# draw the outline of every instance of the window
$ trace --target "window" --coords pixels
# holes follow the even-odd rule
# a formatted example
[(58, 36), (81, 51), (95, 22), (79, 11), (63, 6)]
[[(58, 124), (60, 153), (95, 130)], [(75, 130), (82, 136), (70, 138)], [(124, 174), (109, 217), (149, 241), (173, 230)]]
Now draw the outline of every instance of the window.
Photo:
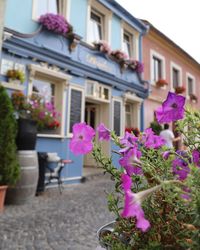
[(174, 89), (179, 86), (179, 71), (177, 69), (173, 68), (172, 75), (173, 73), (173, 87)]
[(37, 95), (43, 99), (47, 101), (50, 101), (54, 103), (55, 108), (60, 114), (60, 127), (59, 127), (54, 131), (46, 131), (38, 136), (49, 137), (64, 137), (64, 128), (66, 117), (65, 118), (66, 110), (66, 94), (65, 87), (67, 83), (70, 78), (69, 76), (63, 73), (55, 71), (39, 65), (32, 64), (28, 66), (28, 67), (30, 71), (29, 74), (29, 78), (28, 95), (31, 96), (32, 94)]
[(172, 62), (171, 61), (170, 67), (171, 65), (171, 88), (173, 91), (176, 87), (181, 86), (182, 86), (182, 70), (180, 66)]
[(88, 1), (87, 23), (87, 35), (86, 40), (89, 44), (93, 45), (94, 40), (95, 41), (104, 40), (108, 42), (109, 44), (110, 40), (110, 30), (111, 22), (112, 12), (103, 5), (96, 0), (92, 0)]
[(67, 15), (67, 0), (33, 0), (33, 19), (36, 20), (42, 15), (47, 13), (60, 14), (61, 14), (66, 17)]
[(51, 13), (57, 14), (58, 12), (58, 1), (56, 0), (34, 0), (34, 5), (35, 17), (37, 18), (41, 16), (42, 14)]
[(191, 94), (195, 94), (195, 79), (191, 74), (187, 73), (187, 77), (186, 88), (188, 98)]
[(25, 65), (17, 62), (5, 59), (2, 59), (1, 62), (1, 69), (0, 73), (3, 75), (6, 75), (7, 71), (11, 69), (14, 69), (22, 71), (24, 74), (25, 72)]
[(55, 100), (55, 84), (48, 81), (38, 79), (34, 79), (32, 83), (32, 94), (36, 95), (46, 101), (51, 102), (54, 104)]
[(132, 44), (133, 46), (132, 39), (133, 41), (131, 34), (130, 34), (126, 32), (124, 32), (123, 37), (123, 51), (127, 54), (129, 58), (132, 57), (133, 53), (133, 48)]
[(150, 53), (151, 61), (151, 66), (150, 64), (151, 70), (151, 84), (155, 85), (155, 83), (160, 79), (162, 79), (167, 80), (165, 79), (166, 77), (165, 62), (165, 58), (160, 54), (153, 50), (152, 49)]
[(131, 104), (126, 104), (125, 107), (125, 113), (126, 117), (125, 120), (126, 118), (125, 125), (126, 123), (125, 127), (130, 128), (134, 125), (133, 124), (131, 120)]
[(153, 79), (155, 82), (162, 78), (162, 63), (160, 59), (155, 57), (154, 55), (153, 60)]
[(119, 136), (121, 135), (121, 109), (122, 104), (121, 101), (114, 100), (113, 105), (113, 129), (118, 137)]
[(89, 42), (91, 42), (98, 41), (103, 39), (103, 16), (97, 13), (96, 11), (92, 10), (91, 13), (89, 24)]
[(139, 39), (138, 40), (139, 35), (138, 31), (137, 31), (129, 25), (123, 21), (122, 22), (121, 26), (122, 38), (122, 51), (123, 51), (127, 54), (129, 58), (134, 58), (132, 59), (138, 60), (139, 58)]
[(86, 88), (86, 93), (87, 97), (94, 98), (95, 98), (95, 100), (103, 101), (108, 102), (109, 102), (110, 98), (110, 92), (111, 92), (110, 88), (104, 85), (94, 81), (87, 81)]

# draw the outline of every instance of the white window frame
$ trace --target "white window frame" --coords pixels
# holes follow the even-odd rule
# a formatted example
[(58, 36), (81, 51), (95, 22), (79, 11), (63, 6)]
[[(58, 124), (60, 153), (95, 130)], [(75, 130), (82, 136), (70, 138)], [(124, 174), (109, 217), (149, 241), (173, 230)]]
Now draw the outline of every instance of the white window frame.
[[(59, 0), (58, 3), (59, 14), (63, 15), (68, 21), (69, 19), (70, 7), (71, 1), (72, 0)], [(37, 16), (37, 4), (41, 1), (43, 0), (32, 0), (32, 20), (34, 21), (38, 21), (39, 16)], [(48, 10), (46, 13), (43, 14), (45, 14), (49, 12)]]
[[(33, 80), (34, 78), (47, 79), (47, 80), (51, 79), (52, 82), (55, 83), (56, 87), (56, 100), (60, 100), (61, 97), (62, 99), (59, 105), (59, 109), (58, 109), (61, 114), (60, 127), (60, 132), (57, 134), (38, 134), (39, 137), (45, 137), (60, 138), (64, 138), (65, 128), (64, 129), (66, 117), (66, 89), (65, 91), (66, 86), (68, 86), (69, 81), (71, 78), (71, 76), (65, 74), (48, 68), (47, 67), (43, 67), (39, 65), (32, 64), (28, 66), (29, 72), (29, 74), (28, 96), (32, 95)], [(63, 96), (59, 95), (63, 93)]]
[(188, 72), (186, 72), (186, 98), (189, 99), (190, 99), (190, 97), (188, 91), (188, 80), (189, 78), (192, 79), (192, 86), (193, 84), (192, 89), (192, 94), (195, 94), (196, 92), (196, 80), (194, 76)]
[[(121, 108), (120, 112), (122, 117), (124, 117), (123, 102), (122, 98), (120, 97), (113, 97), (112, 100), (112, 113), (111, 111), (112, 115), (112, 121), (111, 125), (113, 132), (114, 130), (114, 101), (120, 102)], [(120, 119), (120, 135), (118, 136), (122, 136), (124, 133), (123, 134), (124, 128), (124, 119)]]
[(161, 62), (161, 78), (166, 80), (166, 64), (165, 57), (159, 53), (154, 50), (150, 50), (150, 78), (151, 84), (155, 86), (156, 84), (156, 82), (154, 78), (154, 57), (160, 60)]
[(126, 121), (126, 114), (125, 105), (128, 104), (132, 105), (131, 112), (132, 110), (132, 116), (136, 117), (135, 118), (134, 127), (137, 127), (140, 131), (140, 125), (141, 127), (140, 120), (141, 113), (140, 111), (143, 100), (144, 99), (140, 98), (134, 94), (129, 92), (128, 92), (123, 95), (124, 107), (124, 126), (123, 130), (125, 131)]
[(87, 23), (86, 38), (86, 42), (91, 45), (93, 46), (93, 43), (91, 43), (95, 41), (89, 41), (89, 34), (90, 30), (89, 29), (89, 25), (91, 13), (93, 10), (100, 14), (103, 18), (102, 36), (102, 40), (104, 40), (108, 42), (108, 44), (110, 43), (111, 39), (111, 26), (112, 12), (97, 1), (95, 0), (88, 0), (87, 17)]
[[(106, 85), (100, 83), (96, 81), (88, 80), (86, 82), (85, 91), (85, 95), (86, 97), (94, 100), (97, 101), (108, 103), (110, 103), (111, 97), (111, 88)], [(101, 98), (99, 95), (100, 87), (101, 89), (101, 95), (103, 95), (104, 89), (107, 89), (108, 91), (108, 99)], [(93, 86), (93, 92), (92, 94), (88, 94), (87, 91), (87, 84), (93, 84), (94, 88)]]
[(171, 91), (175, 91), (174, 87), (173, 86), (173, 69), (176, 69), (179, 73), (179, 79), (178, 86), (182, 86), (183, 82), (182, 84), (182, 70), (181, 66), (180, 66), (177, 64), (173, 62), (170, 62), (170, 75), (171, 87)]
[(85, 88), (81, 86), (78, 86), (78, 85), (71, 82), (69, 83), (68, 92), (68, 101), (67, 118), (67, 130), (66, 135), (67, 133), (67, 138), (72, 138), (73, 134), (71, 133), (70, 132), (70, 119), (71, 103), (71, 90), (77, 90), (82, 92), (82, 100), (81, 107), (82, 105), (81, 112), (81, 121), (79, 122), (84, 122), (84, 116), (85, 112), (84, 114), (85, 106)]
[(139, 32), (130, 26), (130, 25), (123, 21), (121, 21), (121, 49), (123, 52), (123, 46), (124, 34), (125, 34), (129, 35), (130, 39), (130, 58), (133, 58), (135, 60), (139, 60)]

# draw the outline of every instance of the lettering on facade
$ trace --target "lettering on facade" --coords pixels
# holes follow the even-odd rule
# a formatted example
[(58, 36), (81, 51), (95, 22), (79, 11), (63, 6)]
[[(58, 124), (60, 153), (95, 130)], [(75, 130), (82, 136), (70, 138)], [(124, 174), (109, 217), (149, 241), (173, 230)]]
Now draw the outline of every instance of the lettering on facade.
[(86, 61), (91, 64), (102, 70), (106, 71), (110, 73), (112, 73), (112, 68), (110, 68), (106, 60), (102, 61), (98, 60), (98, 58), (94, 56), (90, 55), (87, 55), (86, 57)]

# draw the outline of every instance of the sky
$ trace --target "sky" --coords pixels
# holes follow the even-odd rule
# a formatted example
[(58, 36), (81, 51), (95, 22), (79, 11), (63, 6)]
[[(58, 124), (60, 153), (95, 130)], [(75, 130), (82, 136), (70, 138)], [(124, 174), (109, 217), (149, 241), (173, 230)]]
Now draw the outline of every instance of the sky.
[(135, 17), (138, 18), (145, 19), (148, 21), (156, 28), (169, 38), (191, 56), (200, 64), (200, 17), (199, 10), (200, 0), (115, 0)]

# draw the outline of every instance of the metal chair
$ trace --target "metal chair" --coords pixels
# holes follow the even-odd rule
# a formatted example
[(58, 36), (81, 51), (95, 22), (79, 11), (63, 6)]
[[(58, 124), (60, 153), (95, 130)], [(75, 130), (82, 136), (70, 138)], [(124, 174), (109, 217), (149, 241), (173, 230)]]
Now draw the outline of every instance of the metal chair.
[(62, 171), (66, 164), (68, 164), (72, 163), (72, 160), (61, 159), (58, 155), (57, 153), (47, 153), (47, 162), (50, 163), (57, 163), (56, 167), (53, 168), (48, 165), (50, 164), (47, 164), (47, 168), (49, 172), (49, 175), (46, 183), (45, 184), (45, 185), (49, 185), (52, 181), (53, 180), (57, 180), (58, 187), (60, 192), (60, 194), (62, 194), (63, 186), (63, 182), (61, 178), (61, 175)]

